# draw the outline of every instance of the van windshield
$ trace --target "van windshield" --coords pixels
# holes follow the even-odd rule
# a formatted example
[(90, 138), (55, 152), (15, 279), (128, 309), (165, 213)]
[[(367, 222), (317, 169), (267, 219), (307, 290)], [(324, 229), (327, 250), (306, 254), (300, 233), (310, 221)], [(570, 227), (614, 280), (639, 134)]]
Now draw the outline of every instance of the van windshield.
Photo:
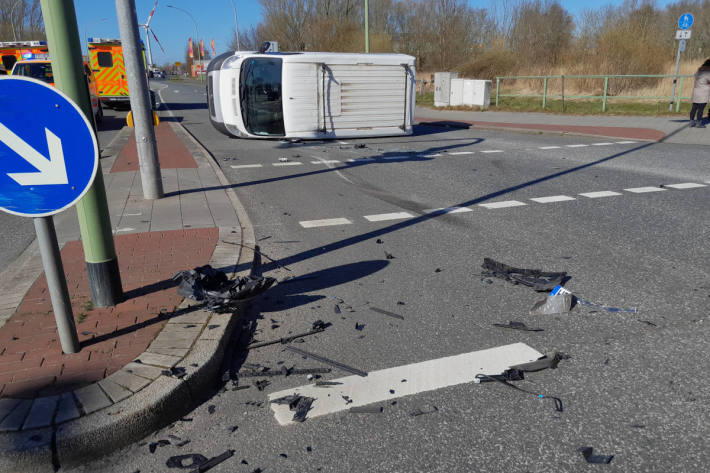
[(51, 63), (47, 62), (41, 62), (39, 63), (28, 63), (16, 64), (13, 70), (13, 75), (25, 76), (41, 80), (48, 83), (54, 83)]
[(249, 58), (242, 63), (240, 78), (240, 102), (244, 124), (246, 128), (251, 134), (265, 136), (281, 136), (285, 135), (283, 118), (282, 95), (282, 60), (278, 58)]

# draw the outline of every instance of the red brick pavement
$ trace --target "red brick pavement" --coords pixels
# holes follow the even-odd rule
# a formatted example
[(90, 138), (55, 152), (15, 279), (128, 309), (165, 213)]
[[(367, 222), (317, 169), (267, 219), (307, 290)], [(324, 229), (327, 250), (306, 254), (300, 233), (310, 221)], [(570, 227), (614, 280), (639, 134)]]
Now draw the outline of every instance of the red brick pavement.
[(165, 324), (165, 318), (158, 317), (161, 311), (172, 312), (182, 302), (170, 278), (179, 270), (188, 269), (208, 263), (216, 245), (218, 237), (218, 228), (206, 228), (132, 234), (116, 236), (115, 242), (124, 291), (127, 297), (125, 301), (112, 308), (92, 308), (82, 244), (78, 241), (69, 242), (61, 252), (79, 338), (83, 347), (79, 354), (62, 355), (44, 273), (37, 279), (10, 320), (0, 330), (0, 397), (17, 397), (28, 398), (65, 392), (99, 380), (119, 369), (142, 353), (149, 345)]
[[(160, 169), (189, 168), (197, 168), (197, 165), (193, 157), (179, 138), (175, 133), (169, 123), (164, 122), (155, 128), (156, 140), (158, 147), (158, 156)], [(128, 142), (122, 149), (116, 159), (110, 173), (134, 171), (139, 171), (139, 165), (135, 136), (132, 132)]]

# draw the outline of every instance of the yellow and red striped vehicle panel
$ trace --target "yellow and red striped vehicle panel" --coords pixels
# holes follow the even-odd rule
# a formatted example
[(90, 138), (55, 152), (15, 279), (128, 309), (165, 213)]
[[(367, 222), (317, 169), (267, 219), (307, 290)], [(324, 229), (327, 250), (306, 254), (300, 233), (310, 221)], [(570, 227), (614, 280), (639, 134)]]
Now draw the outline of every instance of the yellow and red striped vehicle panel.
[[(90, 44), (89, 48), (90, 63), (93, 70), (99, 96), (103, 97), (120, 96), (129, 96), (128, 86), (125, 75), (125, 67), (121, 45), (106, 45)], [(98, 52), (110, 52), (112, 59), (112, 67), (100, 67), (98, 61)]]

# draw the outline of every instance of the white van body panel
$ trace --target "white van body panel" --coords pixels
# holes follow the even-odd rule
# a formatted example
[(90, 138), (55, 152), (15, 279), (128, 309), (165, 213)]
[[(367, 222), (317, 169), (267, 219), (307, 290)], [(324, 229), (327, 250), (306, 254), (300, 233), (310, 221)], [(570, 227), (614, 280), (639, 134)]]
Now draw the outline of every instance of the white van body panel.
[[(256, 138), (306, 138), (317, 139), (404, 135), (412, 134), (415, 100), (415, 57), (397, 54), (309, 53), (271, 53), (263, 54), (241, 51), (223, 62), (219, 69), (207, 73), (214, 76), (212, 96), (208, 96), (213, 124), (222, 125), (234, 136)], [(263, 136), (250, 133), (244, 125), (240, 102), (240, 72), (243, 61), (255, 57), (278, 58), (282, 60), (281, 94), (284, 134)]]

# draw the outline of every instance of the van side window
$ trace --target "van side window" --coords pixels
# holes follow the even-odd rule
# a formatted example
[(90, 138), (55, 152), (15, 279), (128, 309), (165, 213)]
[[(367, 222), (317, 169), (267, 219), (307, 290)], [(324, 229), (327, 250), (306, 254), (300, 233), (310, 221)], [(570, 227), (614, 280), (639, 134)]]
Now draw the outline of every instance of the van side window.
[(112, 56), (110, 52), (98, 52), (97, 54), (97, 58), (99, 67), (112, 67), (113, 65)]

